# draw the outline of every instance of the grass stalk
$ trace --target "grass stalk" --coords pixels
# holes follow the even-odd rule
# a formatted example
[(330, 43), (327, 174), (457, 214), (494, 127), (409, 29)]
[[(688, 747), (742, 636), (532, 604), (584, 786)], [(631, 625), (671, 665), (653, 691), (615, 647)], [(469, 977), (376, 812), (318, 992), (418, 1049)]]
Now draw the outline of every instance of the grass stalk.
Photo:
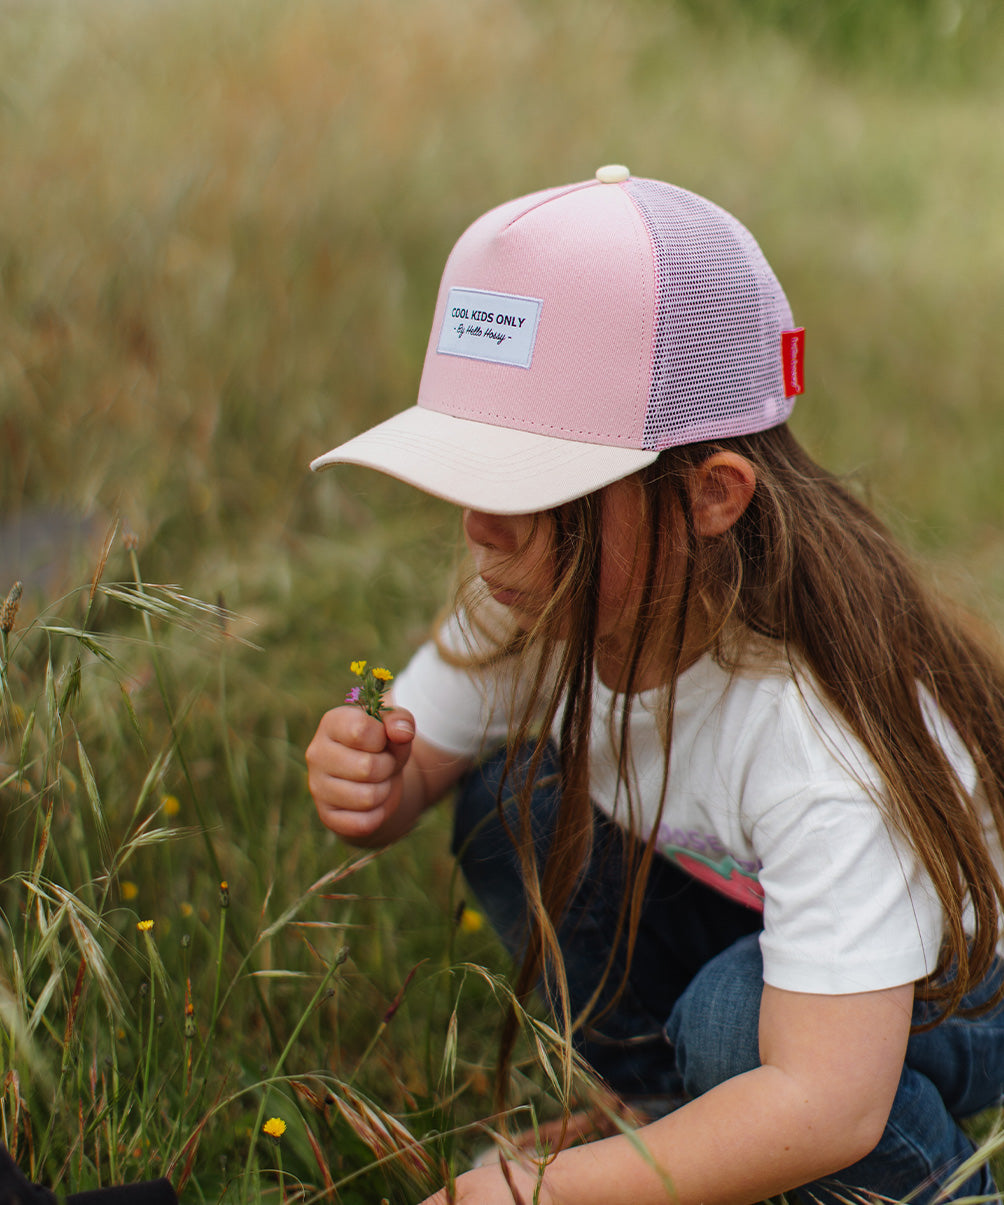
[[(219, 914), (215, 960), (215, 970), (213, 988), (213, 997), (206, 1038), (196, 1064), (195, 1073), (196, 1078), (202, 1073), (203, 1067), (211, 1064), (215, 1042), (217, 1026), (220, 1013), (220, 997), (224, 968), (224, 951), (227, 920), (230, 908), (229, 884), (225, 880), (220, 882), (219, 893)], [(201, 1109), (208, 1081), (204, 1075), (201, 1084), (197, 1109)]]
[[(185, 756), (176, 721), (175, 711), (168, 688), (157, 641), (154, 636), (152, 621), (147, 610), (142, 610), (141, 615), (149, 646), (150, 656), (161, 699), (164, 706), (172, 739), (172, 747), (178, 758), (198, 820), (201, 834), (209, 860), (218, 881), (224, 878), (215, 848), (210, 835), (210, 828), (203, 810), (200, 795), (196, 788)], [(145, 595), (146, 591), (135, 547), (130, 545), (129, 555), (135, 586), (141, 596)]]
[[(279, 1078), (286, 1059), (296, 1042), (304, 1025), (324, 996), (332, 979), (338, 972), (349, 956), (349, 948), (343, 946), (336, 954), (326, 971), (306, 1008), (298, 1020), (281, 1052), (276, 1060), (268, 1077), (264, 1082), (266, 1087)], [(255, 1122), (253, 1126), (244, 1173), (245, 1195), (250, 1189), (250, 1170), (268, 1101), (267, 1089), (262, 1094)]]
[(148, 1122), (151, 1094), (154, 1049), (157, 1035), (156, 1012), (156, 1001), (157, 977), (150, 922), (140, 922), (147, 954), (147, 963), (149, 972), (148, 985), (148, 1013), (139, 1110), (141, 1149), (145, 1155), (149, 1148)]

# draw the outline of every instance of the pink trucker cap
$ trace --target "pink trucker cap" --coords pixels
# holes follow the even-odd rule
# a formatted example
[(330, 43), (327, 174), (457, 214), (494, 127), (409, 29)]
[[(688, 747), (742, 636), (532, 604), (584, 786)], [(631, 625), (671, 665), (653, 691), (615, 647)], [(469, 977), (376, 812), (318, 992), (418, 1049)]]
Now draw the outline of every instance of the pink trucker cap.
[(790, 305), (756, 241), (734, 217), (706, 199), (670, 184), (632, 176), (624, 166), (601, 167), (593, 180), (531, 194), (495, 208), (473, 223), (454, 246), (442, 279), (416, 405), (312, 461), (314, 471), (340, 462), (370, 466), (463, 507), (500, 514), (542, 511), (594, 491), (651, 463), (663, 448), (764, 430), (786, 420), (803, 385), (804, 331), (793, 327)]

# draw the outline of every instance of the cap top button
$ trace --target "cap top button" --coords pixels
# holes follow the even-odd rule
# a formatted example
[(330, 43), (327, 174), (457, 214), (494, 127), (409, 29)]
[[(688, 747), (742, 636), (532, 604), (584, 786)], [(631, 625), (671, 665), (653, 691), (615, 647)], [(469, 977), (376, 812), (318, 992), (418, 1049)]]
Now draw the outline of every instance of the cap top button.
[(609, 184), (622, 182), (626, 180), (630, 177), (630, 171), (628, 167), (620, 164), (612, 164), (599, 167), (595, 174), (598, 181)]

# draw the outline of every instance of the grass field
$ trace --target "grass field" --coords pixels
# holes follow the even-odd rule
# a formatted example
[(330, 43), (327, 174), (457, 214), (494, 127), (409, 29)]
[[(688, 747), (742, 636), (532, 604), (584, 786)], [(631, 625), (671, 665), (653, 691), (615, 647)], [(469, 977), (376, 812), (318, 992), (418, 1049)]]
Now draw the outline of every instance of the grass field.
[[(416, 1201), (483, 1140), (502, 963), (454, 880), (441, 819), (376, 860), (361, 859), (320, 829), (306, 791), (302, 752), (322, 711), (344, 693), (355, 656), (400, 667), (439, 607), (457, 550), (453, 511), (361, 469), (310, 477), (306, 463), (347, 435), (413, 401), (442, 262), (463, 226), (489, 206), (526, 190), (583, 178), (610, 160), (702, 192), (734, 211), (756, 234), (808, 332), (808, 389), (792, 425), (824, 463), (851, 475), (939, 578), (998, 622), (1004, 617), (1000, 331), (1004, 328), (1003, 13), (993, 0), (843, 3), (447, 0), (3, 0), (0, 9), (0, 527), (0, 600), (18, 577), (25, 591), (0, 655), (0, 1073), (0, 1137), (32, 1172), (64, 1191), (168, 1172), (192, 1201), (338, 1192), (339, 1201)], [(555, 1097), (531, 1037), (520, 1091), (528, 1109), (553, 1111)], [(47, 537), (16, 553), (10, 540), (36, 521)], [(261, 1133), (270, 1116), (287, 1122), (277, 1143)]]

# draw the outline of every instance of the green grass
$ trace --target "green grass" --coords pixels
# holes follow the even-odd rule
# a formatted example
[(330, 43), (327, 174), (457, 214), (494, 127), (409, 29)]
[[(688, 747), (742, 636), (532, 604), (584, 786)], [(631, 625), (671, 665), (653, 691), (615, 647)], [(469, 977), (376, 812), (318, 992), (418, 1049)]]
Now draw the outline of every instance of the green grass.
[[(136, 556), (132, 583), (101, 582), (80, 621), (44, 615), (5, 638), (0, 662), (5, 763), (2, 767), (4, 874), (0, 882), (1, 1137), (32, 1174), (67, 1188), (168, 1174), (193, 1200), (257, 1200), (276, 1190), (279, 1158), (285, 1185), (303, 1184), (306, 1196), (336, 1188), (342, 1201), (370, 1201), (391, 1193), (425, 1195), (484, 1135), (472, 1125), (488, 1111), (490, 1033), (504, 991), (480, 967), (499, 961), (489, 941), (463, 920), (449, 859), (426, 834), (390, 866), (319, 837), (290, 764), (294, 756), (284, 732), (239, 737), (230, 728), (230, 657), (243, 649), (226, 613), (140, 581)], [(123, 641), (103, 628), (110, 613), (121, 631), (127, 610), (139, 615), (139, 630)], [(262, 1135), (263, 1123), (276, 1116), (288, 1127), (276, 1147)]]
[[(462, 963), (504, 967), (490, 938), (461, 929), (442, 818), (366, 865), (319, 827), (306, 791), (302, 753), (321, 712), (345, 692), (354, 656), (401, 666), (437, 610), (456, 555), (456, 517), (451, 509), (359, 469), (310, 477), (307, 461), (349, 434), (413, 401), (442, 261), (460, 230), (484, 209), (522, 191), (584, 177), (611, 160), (711, 195), (756, 233), (808, 332), (808, 386), (793, 425), (825, 463), (858, 477), (884, 515), (950, 586), (998, 621), (1004, 618), (999, 343), (1004, 317), (1001, 115), (1004, 14), (988, 0), (834, 4), (630, 1), (178, 0), (156, 6), (131, 0), (11, 1), (0, 15), (0, 525), (45, 510), (88, 518), (90, 534), (38, 579), (1, 560), (0, 573), (25, 577), (25, 596), (5, 653), (0, 737), (0, 1008), (3, 1018), (0, 1138), (61, 1191), (169, 1170), (195, 1199), (253, 1200), (299, 1180), (320, 1192), (329, 1174), (345, 1200), (421, 1200), (422, 1174), (405, 1158), (374, 1164), (381, 1137), (353, 1092), (419, 1139), (432, 1160), (460, 1161), (481, 1139), (472, 1127), (489, 1109), (494, 987)], [(546, 1072), (527, 1068), (526, 1099), (547, 1111)], [(289, 1123), (278, 1148), (255, 1130), (271, 1114)], [(115, 533), (97, 586), (104, 533)]]

